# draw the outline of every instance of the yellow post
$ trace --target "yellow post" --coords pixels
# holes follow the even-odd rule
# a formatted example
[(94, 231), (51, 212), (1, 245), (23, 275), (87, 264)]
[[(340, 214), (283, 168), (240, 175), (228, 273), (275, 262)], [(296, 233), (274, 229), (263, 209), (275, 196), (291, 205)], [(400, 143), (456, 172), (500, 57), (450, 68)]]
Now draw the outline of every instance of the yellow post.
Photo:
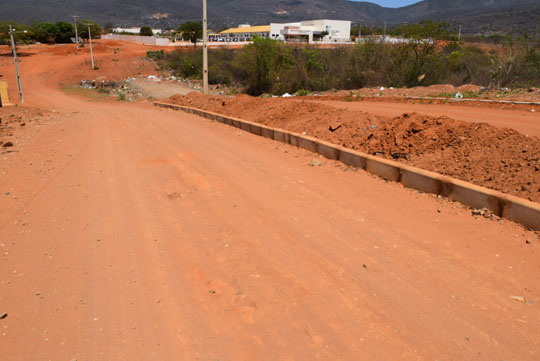
[(6, 80), (1, 80), (0, 78), (0, 96), (2, 104), (2, 106), (5, 106), (14, 105), (9, 102), (9, 100), (8, 85)]

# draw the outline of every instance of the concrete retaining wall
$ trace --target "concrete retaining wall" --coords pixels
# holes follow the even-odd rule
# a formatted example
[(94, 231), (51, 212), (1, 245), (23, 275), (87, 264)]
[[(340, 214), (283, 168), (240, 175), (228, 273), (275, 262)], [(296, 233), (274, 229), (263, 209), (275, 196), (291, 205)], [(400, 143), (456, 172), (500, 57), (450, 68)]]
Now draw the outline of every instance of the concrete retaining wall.
[[(114, 40), (130, 42), (156, 46), (181, 47), (193, 47), (193, 43), (184, 41), (171, 42), (168, 38), (157, 38), (149, 36), (128, 35), (112, 34), (108, 34), (106, 35), (102, 35), (100, 39), (109, 40)], [(208, 46), (212, 48), (221, 47), (231, 47), (244, 46), (249, 44), (253, 42), (208, 42)], [(202, 42), (198, 42), (196, 46), (202, 46)]]
[(345, 164), (363, 169), (384, 179), (401, 183), (406, 187), (429, 193), (440, 195), (464, 204), (476, 209), (487, 208), (496, 215), (515, 222), (533, 230), (540, 231), (540, 204), (475, 185), (457, 179), (355, 151), (314, 138), (285, 130), (268, 127), (264, 125), (193, 108), (165, 103), (155, 102), (156, 106), (188, 112), (239, 128), (254, 134), (302, 148), (321, 155), (329, 159), (339, 160)]
[(102, 35), (100, 39), (111, 40), (115, 40), (131, 42), (139, 43), (148, 45), (165, 46), (169, 46), (169, 39), (165, 38), (157, 38), (150, 36), (125, 35), (111, 34), (109, 35)]

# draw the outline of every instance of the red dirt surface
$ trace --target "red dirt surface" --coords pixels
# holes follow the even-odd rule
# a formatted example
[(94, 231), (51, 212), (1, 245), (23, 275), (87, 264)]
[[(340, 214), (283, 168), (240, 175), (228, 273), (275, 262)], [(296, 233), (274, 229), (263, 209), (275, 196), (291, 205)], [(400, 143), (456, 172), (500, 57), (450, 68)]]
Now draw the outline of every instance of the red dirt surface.
[(9, 151), (12, 146), (5, 146), (6, 143), (13, 143), (11, 138), (18, 132), (29, 127), (33, 126), (33, 123), (37, 122), (39, 123), (46, 120), (50, 112), (36, 108), (32, 108), (24, 107), (26, 108), (14, 107), (2, 107), (0, 110), (0, 152), (5, 151)]
[[(129, 77), (145, 77), (158, 74), (155, 63), (145, 58), (146, 51), (163, 49), (158, 47), (149, 47), (135, 44), (114, 42), (114, 41), (97, 40), (94, 44), (95, 65), (99, 68), (93, 71), (91, 65), (90, 50), (88, 45), (83, 48), (76, 49), (73, 45), (35, 45), (18, 47), (18, 51), (23, 54), (22, 60), (36, 58), (48, 64), (56, 63), (63, 66), (50, 67), (42, 76), (58, 78), (60, 85), (69, 86), (78, 85), (81, 80), (112, 81), (122, 81)], [(0, 61), (7, 63), (0, 68), (0, 74), (4, 71), (11, 71), (12, 63), (8, 64), (10, 49), (6, 46), (0, 46)], [(15, 86), (10, 86), (10, 99), (16, 99), (17, 95)], [(120, 49), (120, 53), (113, 53), (116, 48)], [(22, 73), (23, 81), (26, 74)]]
[[(70, 96), (58, 88), (69, 71), (86, 71), (82, 56), (52, 56), (42, 54), (24, 58), (21, 64), (27, 106), (49, 109), (45, 121), (22, 127), (11, 136), (16, 151), (0, 156), (0, 333), (2, 360), (76, 360), (80, 361), (141, 360), (343, 360), (538, 361), (540, 354), (540, 279), (540, 239), (515, 224), (471, 217), (471, 211), (458, 204), (407, 189), (323, 159), (320, 167), (309, 166), (315, 155), (185, 113), (158, 109), (149, 103), (97, 102)], [(12, 66), (0, 69), (12, 83)], [(132, 47), (132, 61), (145, 48)], [(102, 54), (103, 61), (115, 55)]]
[(481, 93), (482, 87), (470, 84), (457, 87), (445, 84), (424, 87), (404, 88), (384, 88), (382, 91), (380, 87), (374, 88), (367, 88), (352, 90), (342, 90), (338, 91), (334, 90), (323, 92), (317, 92), (325, 96), (347, 97), (352, 95), (352, 97), (381, 97), (390, 98), (417, 97), (434, 97), (447, 96), (454, 97), (458, 91), (465, 95), (470, 92), (475, 94), (478, 99), (510, 100), (536, 102), (540, 102), (540, 89), (532, 87), (532, 88), (501, 91), (502, 90), (488, 90)]
[(392, 119), (357, 111), (350, 111), (308, 101), (295, 101), (290, 99), (274, 98), (259, 99), (243, 95), (231, 98), (217, 96), (205, 97), (196, 92), (185, 96), (176, 95), (169, 99), (173, 103), (203, 109), (309, 135), (370, 154), (374, 154), (447, 175), (534, 201), (540, 202), (540, 140), (535, 137), (529, 137), (511, 129), (499, 128), (483, 123), (473, 123), (455, 120), (445, 117), (431, 117), (418, 114), (404, 115)]
[(305, 99), (321, 104), (352, 111), (362, 111), (387, 117), (396, 117), (406, 113), (417, 113), (434, 117), (446, 115), (454, 119), (470, 122), (485, 122), (500, 128), (512, 128), (523, 134), (540, 138), (540, 106), (510, 105), (496, 105), (481, 103), (442, 103), (423, 101), (405, 101), (398, 99), (387, 98), (383, 99), (374, 98), (364, 99), (360, 101), (347, 101), (327, 100), (338, 98), (330, 97), (310, 97)]
[[(499, 110), (509, 110), (514, 111), (518, 110), (524, 112), (530, 113), (540, 112), (540, 105), (534, 104), (518, 104), (474, 101), (457, 101), (454, 99), (409, 99), (402, 97), (372, 96), (372, 97), (351, 95), (325, 95), (323, 96), (306, 96), (304, 100), (323, 101), (327, 102), (331, 101), (352, 103), (352, 105), (359, 103), (388, 103), (414, 105), (436, 105), (466, 108), (471, 111), (471, 108), (478, 108), (496, 111)], [(536, 117), (540, 117), (540, 114), (532, 114)]]

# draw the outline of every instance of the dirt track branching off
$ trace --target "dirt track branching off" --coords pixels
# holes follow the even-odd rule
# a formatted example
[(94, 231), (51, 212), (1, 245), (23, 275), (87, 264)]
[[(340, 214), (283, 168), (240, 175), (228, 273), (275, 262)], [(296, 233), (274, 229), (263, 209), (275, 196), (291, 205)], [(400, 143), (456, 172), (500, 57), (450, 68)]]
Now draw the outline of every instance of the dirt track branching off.
[(305, 134), (343, 146), (458, 178), (476, 184), (534, 201), (540, 202), (540, 140), (535, 137), (529, 137), (509, 128), (498, 128), (485, 123), (471, 123), (443, 117), (431, 117), (413, 113), (393, 118), (382, 117), (359, 111), (349, 111), (307, 101), (298, 101), (293, 99), (273, 98), (262, 99), (242, 95), (232, 98), (217, 96), (204, 97), (196, 92), (185, 96), (176, 95), (169, 99), (173, 103), (211, 111)]

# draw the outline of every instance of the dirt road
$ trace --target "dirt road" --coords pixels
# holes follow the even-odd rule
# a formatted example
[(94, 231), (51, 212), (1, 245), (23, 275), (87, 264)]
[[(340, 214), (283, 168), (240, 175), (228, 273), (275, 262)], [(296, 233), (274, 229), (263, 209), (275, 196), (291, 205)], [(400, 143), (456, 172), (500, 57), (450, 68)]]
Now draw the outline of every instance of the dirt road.
[(55, 110), (50, 120), (15, 132), (15, 151), (0, 155), (0, 249), (3, 261), (0, 270), (0, 314), (8, 313), (0, 322), (3, 360), (423, 360), (537, 360), (540, 356), (539, 242), (536, 235), (510, 223), (476, 219), (458, 205), (421, 194), (324, 160), (321, 167), (311, 167), (312, 154), (187, 114), (153, 108), (150, 104), (88, 101), (66, 95), (54, 86), (62, 74), (46, 75), (49, 67), (79, 64), (77, 56), (45, 64), (37, 57), (20, 64), (26, 75), (27, 103)]
[(445, 115), (453, 119), (471, 122), (485, 122), (494, 126), (512, 128), (526, 135), (540, 137), (540, 106), (530, 106), (536, 111), (521, 111), (482, 107), (477, 108), (465, 105), (417, 104), (394, 102), (390, 102), (368, 101), (364, 100), (359, 102), (331, 101), (317, 101), (320, 103), (340, 108), (356, 111), (358, 110), (382, 116), (395, 117), (406, 113), (410, 113), (414, 112), (430, 116), (438, 116)]
[(150, 79), (136, 79), (130, 83), (130, 86), (140, 91), (147, 97), (158, 99), (167, 98), (173, 95), (178, 94), (185, 95), (195, 91), (188, 86), (184, 84), (173, 81), (157, 81)]

